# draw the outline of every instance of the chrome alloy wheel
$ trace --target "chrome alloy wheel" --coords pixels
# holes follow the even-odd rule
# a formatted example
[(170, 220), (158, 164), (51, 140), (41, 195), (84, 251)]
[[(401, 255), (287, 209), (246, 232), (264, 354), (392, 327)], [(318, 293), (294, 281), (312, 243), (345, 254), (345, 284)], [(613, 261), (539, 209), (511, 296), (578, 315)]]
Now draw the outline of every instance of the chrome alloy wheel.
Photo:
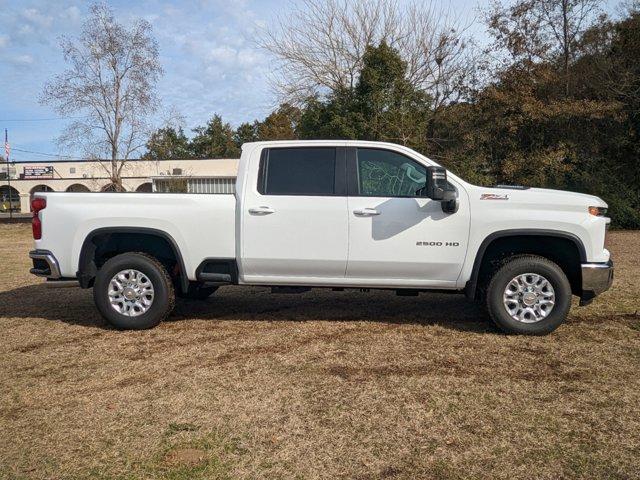
[(548, 316), (554, 307), (555, 303), (555, 293), (551, 284), (546, 278), (541, 275), (532, 273), (524, 273), (513, 278), (506, 286), (503, 296), (503, 303), (505, 308), (511, 317), (515, 320), (524, 323), (533, 323), (541, 321)]
[(109, 282), (108, 292), (109, 300), (112, 308), (117, 312), (122, 315), (133, 317), (141, 315), (147, 312), (153, 303), (154, 297), (154, 287), (147, 275), (137, 270), (131, 269), (119, 271)]

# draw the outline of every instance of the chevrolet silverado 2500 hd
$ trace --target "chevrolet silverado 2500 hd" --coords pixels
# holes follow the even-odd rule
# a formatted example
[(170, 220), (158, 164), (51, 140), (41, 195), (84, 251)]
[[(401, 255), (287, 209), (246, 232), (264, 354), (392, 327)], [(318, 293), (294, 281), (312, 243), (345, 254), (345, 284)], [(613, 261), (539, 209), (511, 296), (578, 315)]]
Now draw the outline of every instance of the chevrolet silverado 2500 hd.
[(234, 194), (188, 194), (36, 193), (32, 202), (35, 249), (31, 253), (34, 274), (59, 283), (77, 282), (81, 288), (92, 288), (96, 307), (108, 322), (120, 329), (152, 328), (171, 313), (175, 296), (204, 299), (222, 285), (270, 286), (274, 291), (299, 292), (314, 287), (395, 289), (402, 296), (430, 290), (458, 292), (485, 304), (492, 320), (507, 333), (547, 334), (565, 320), (574, 294), (585, 304), (612, 285), (613, 267), (605, 242), (607, 205), (596, 196), (535, 188), (474, 186), (452, 174), (429, 159), (405, 147), (386, 143), (355, 141), (281, 141), (244, 144)]

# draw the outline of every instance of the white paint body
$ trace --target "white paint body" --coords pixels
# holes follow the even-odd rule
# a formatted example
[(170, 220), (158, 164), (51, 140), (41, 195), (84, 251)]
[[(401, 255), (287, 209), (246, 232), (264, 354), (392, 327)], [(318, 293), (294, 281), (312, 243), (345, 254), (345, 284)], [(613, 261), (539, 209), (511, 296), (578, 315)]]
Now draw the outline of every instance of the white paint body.
[[(605, 227), (609, 219), (588, 214), (588, 206), (607, 207), (604, 201), (591, 195), (542, 189), (499, 189), (474, 186), (449, 173), (448, 180), (457, 190), (459, 210), (452, 214), (443, 213), (439, 202), (424, 198), (390, 198), (334, 196), (262, 196), (257, 189), (260, 155), (263, 148), (305, 146), (372, 147), (386, 149), (401, 153), (426, 166), (438, 164), (406, 147), (387, 143), (352, 141), (282, 141), (244, 144), (240, 161), (235, 195), (72, 193), (43, 193), (36, 196), (47, 198), (47, 207), (39, 213), (43, 226), (43, 238), (35, 242), (36, 249), (50, 250), (59, 261), (62, 277), (76, 277), (83, 240), (94, 230), (106, 227), (144, 227), (159, 230), (171, 236), (181, 253), (188, 278), (196, 281), (196, 269), (205, 258), (236, 258), (240, 284), (462, 289), (470, 278), (476, 256), (483, 241), (491, 234), (505, 230), (534, 229), (572, 234), (583, 244), (587, 262), (608, 262), (610, 253), (604, 248)], [(380, 214), (373, 216), (360, 216), (353, 212), (373, 208)], [(508, 195), (507, 200), (482, 200), (485, 194)], [(431, 246), (431, 242), (442, 242), (442, 246)]]

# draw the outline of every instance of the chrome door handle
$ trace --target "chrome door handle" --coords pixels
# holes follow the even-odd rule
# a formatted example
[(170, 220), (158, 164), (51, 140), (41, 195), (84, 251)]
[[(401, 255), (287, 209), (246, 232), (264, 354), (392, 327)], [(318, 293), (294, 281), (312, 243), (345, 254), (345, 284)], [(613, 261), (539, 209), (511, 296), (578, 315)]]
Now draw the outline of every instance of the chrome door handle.
[(267, 206), (258, 206), (260, 207), (255, 207), (249, 208), (248, 212), (251, 214), (258, 215), (266, 215), (270, 214), (275, 213), (275, 210)]
[(353, 210), (355, 211), (353, 213), (357, 216), (375, 216), (380, 215), (381, 212), (373, 208), (364, 208), (363, 209)]

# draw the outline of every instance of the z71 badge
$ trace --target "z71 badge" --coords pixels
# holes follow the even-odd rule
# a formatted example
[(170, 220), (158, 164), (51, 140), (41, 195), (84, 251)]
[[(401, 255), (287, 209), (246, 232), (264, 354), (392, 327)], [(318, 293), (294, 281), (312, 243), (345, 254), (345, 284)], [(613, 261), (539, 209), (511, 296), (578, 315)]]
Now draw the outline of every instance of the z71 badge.
[(485, 194), (481, 194), (480, 200), (508, 200), (509, 198), (508, 194), (497, 194), (483, 193)]

